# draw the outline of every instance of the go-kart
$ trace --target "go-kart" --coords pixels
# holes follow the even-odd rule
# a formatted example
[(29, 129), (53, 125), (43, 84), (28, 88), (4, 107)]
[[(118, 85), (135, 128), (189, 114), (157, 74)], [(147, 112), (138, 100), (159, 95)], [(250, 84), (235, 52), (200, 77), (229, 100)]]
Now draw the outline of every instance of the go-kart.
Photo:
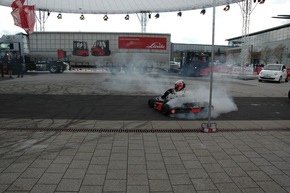
[[(203, 113), (208, 112), (209, 107), (209, 103), (207, 102), (184, 102), (186, 101), (179, 98), (169, 100), (163, 99), (159, 96), (154, 99), (149, 99), (148, 101), (148, 105), (149, 107), (161, 112), (162, 114), (166, 115), (170, 115), (182, 113), (188, 113), (199, 114)], [(174, 100), (176, 100), (175, 102), (171, 102)], [(211, 108), (213, 109), (213, 107), (211, 104)]]

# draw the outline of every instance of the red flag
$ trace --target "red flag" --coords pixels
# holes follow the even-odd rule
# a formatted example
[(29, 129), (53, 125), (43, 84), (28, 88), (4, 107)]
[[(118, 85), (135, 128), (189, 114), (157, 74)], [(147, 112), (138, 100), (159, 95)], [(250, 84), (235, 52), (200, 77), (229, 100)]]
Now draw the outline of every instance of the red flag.
[(35, 21), (35, 17), (34, 6), (23, 5), (25, 0), (15, 0), (11, 5), (11, 6), (13, 10), (11, 13), (12, 16), (14, 20), (14, 24), (22, 28), (28, 33), (32, 33), (34, 30)]
[(13, 10), (17, 8), (22, 7), (25, 1), (26, 0), (15, 0), (11, 5), (11, 6)]

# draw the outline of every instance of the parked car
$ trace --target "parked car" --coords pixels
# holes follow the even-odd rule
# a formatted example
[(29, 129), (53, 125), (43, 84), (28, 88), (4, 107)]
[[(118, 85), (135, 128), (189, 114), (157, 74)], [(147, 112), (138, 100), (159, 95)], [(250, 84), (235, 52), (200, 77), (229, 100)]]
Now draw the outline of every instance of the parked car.
[(267, 64), (261, 71), (259, 74), (258, 79), (259, 82), (266, 81), (272, 81), (282, 83), (280, 82), (286, 81), (284, 82), (288, 81), (287, 73), (287, 69), (285, 65), (283, 64)]
[(289, 100), (290, 98), (290, 90), (289, 88), (288, 95)]

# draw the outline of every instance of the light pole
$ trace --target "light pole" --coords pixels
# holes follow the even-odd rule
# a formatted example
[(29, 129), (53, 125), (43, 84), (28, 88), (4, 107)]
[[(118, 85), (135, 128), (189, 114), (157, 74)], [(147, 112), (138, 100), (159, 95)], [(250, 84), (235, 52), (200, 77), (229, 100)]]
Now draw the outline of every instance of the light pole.
[(216, 0), (213, 0), (213, 10), (212, 27), (212, 42), (211, 59), (211, 66), (210, 81), (210, 85), (209, 102), (209, 107), (208, 118), (208, 122), (206, 123), (202, 123), (201, 127), (201, 131), (204, 132), (208, 133), (211, 132), (215, 132), (217, 131), (217, 127), (216, 123), (212, 123), (211, 120), (212, 102), (212, 98), (213, 80), (214, 64), (214, 60), (215, 42), (215, 14)]

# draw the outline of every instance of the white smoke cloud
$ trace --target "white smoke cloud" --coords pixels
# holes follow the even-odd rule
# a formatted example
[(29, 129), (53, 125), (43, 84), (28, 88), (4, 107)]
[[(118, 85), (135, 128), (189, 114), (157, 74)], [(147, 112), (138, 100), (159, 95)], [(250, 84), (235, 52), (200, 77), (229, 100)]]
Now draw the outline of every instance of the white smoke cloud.
[[(211, 110), (211, 116), (212, 118), (216, 118), (222, 114), (227, 113), (238, 110), (237, 106), (234, 102), (233, 97), (229, 96), (225, 88), (214, 88), (212, 91), (212, 100), (211, 104), (213, 107)], [(209, 98), (210, 89), (206, 87), (202, 86), (198, 86), (197, 88), (192, 88), (191, 90), (187, 90), (185, 96), (179, 98), (173, 99), (167, 103), (173, 107), (180, 106), (185, 103), (193, 103), (198, 102), (196, 103), (201, 103), (201, 105), (205, 106), (209, 105)], [(195, 119), (208, 118), (208, 107), (205, 111), (196, 114), (192, 113), (189, 113), (173, 115), (171, 116), (174, 117), (185, 119)]]
[[(134, 69), (129, 72), (124, 71), (114, 74), (104, 82), (104, 87), (111, 93), (121, 94), (144, 95), (152, 95), (152, 98), (162, 95), (168, 88), (173, 88), (175, 81), (183, 78), (175, 75), (171, 76), (165, 74), (159, 73), (147, 73), (143, 71), (138, 71), (138, 68)], [(227, 89), (221, 86), (213, 88), (212, 93), (212, 106), (214, 107), (211, 112), (211, 117), (216, 118), (222, 114), (227, 113), (238, 110), (237, 106), (234, 101), (232, 97), (227, 93)], [(209, 98), (210, 90), (207, 86), (197, 85), (192, 83), (193, 80), (187, 78), (185, 81), (187, 85), (186, 96), (174, 99), (168, 102), (173, 107), (180, 106), (184, 103), (198, 102), (203, 103), (209, 103)], [(205, 111), (202, 113), (195, 114), (191, 113), (174, 115), (177, 117), (183, 119), (193, 119), (208, 118), (208, 111)]]

